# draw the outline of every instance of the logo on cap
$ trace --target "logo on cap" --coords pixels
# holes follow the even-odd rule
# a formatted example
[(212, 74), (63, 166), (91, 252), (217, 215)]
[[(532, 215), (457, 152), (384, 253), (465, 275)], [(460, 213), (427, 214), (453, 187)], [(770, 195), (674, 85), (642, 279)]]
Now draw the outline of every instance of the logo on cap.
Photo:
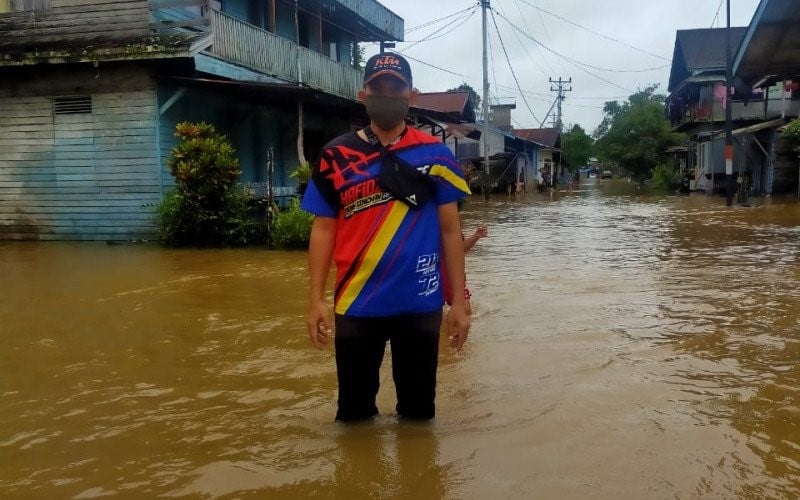
[(408, 85), (412, 86), (412, 76), (410, 67), (407, 61), (401, 55), (390, 53), (381, 53), (373, 56), (368, 60), (365, 66), (364, 82), (365, 84), (374, 78), (383, 74), (390, 74), (402, 80)]
[(382, 66), (390, 66), (399, 67), (401, 61), (397, 57), (389, 55), (385, 55), (387, 56), (380, 57), (376, 60), (374, 66), (376, 69)]

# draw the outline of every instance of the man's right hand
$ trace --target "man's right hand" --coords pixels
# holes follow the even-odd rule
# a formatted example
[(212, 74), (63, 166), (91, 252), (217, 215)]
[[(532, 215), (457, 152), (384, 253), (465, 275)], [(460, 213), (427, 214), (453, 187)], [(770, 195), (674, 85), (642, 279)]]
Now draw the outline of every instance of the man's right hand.
[(315, 348), (320, 349), (324, 348), (328, 343), (332, 332), (328, 305), (322, 300), (311, 302), (308, 319), (307, 327), (310, 341)]

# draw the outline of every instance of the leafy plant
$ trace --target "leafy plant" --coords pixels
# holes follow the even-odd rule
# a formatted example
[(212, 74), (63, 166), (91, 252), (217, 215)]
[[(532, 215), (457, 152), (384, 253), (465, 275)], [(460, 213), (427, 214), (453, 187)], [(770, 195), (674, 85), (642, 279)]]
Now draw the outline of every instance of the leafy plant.
[(311, 228), (314, 216), (300, 208), (300, 203), (297, 198), (293, 198), (288, 209), (276, 215), (272, 232), (272, 237), (273, 245), (280, 248), (291, 249), (305, 248), (309, 245)]
[(797, 154), (800, 155), (800, 117), (790, 122), (784, 129), (781, 134), (782, 137), (790, 141), (794, 145), (794, 149)]
[(237, 182), (241, 173), (235, 150), (225, 136), (217, 133), (211, 124), (182, 122), (176, 126), (176, 135), (180, 140), (179, 144), (173, 149), (167, 164), (176, 181), (176, 187), (156, 206), (161, 242), (173, 246), (218, 246), (251, 244), (265, 238), (267, 232), (249, 217), (248, 196)]
[(300, 184), (306, 183), (310, 180), (312, 173), (312, 165), (308, 162), (304, 162), (297, 166), (293, 172), (290, 175), (291, 178), (295, 178)]
[(660, 163), (652, 170), (651, 187), (656, 190), (666, 192), (676, 191), (680, 186), (681, 180), (681, 175), (680, 170), (676, 167), (668, 164)]

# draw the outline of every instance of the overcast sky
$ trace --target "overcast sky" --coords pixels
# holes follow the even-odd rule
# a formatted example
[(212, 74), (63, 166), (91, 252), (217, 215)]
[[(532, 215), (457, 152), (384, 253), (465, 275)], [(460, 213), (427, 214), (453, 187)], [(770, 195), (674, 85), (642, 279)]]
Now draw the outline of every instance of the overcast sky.
[[(555, 100), (547, 78), (572, 78), (572, 89), (563, 105), (563, 123), (568, 124), (578, 123), (591, 133), (602, 119), (602, 105), (606, 100), (623, 99), (639, 88), (657, 82), (665, 93), (676, 30), (685, 29), (725, 26), (725, 3), (718, 0), (491, 0), (500, 34), (499, 39), (489, 16), (490, 50), (489, 77), (492, 97), (516, 97), (516, 108), (511, 114), (517, 128), (537, 127)], [(423, 92), (442, 91), (466, 82), (482, 93), (481, 18), (479, 7), (467, 20), (468, 14), (459, 15), (419, 29), (413, 28), (436, 19), (478, 5), (476, 0), (379, 0), (405, 20), (406, 42), (397, 44), (397, 48), (409, 56), (441, 68), (437, 69), (410, 59), (416, 86)], [(758, 0), (731, 0), (731, 26), (748, 26), (758, 4)], [(529, 112), (518, 91), (501, 46), (501, 38), (526, 97), (537, 119)], [(650, 69), (646, 72), (622, 73), (589, 68), (581, 64), (620, 71)], [(550, 52), (529, 38), (525, 34), (575, 62), (570, 62)], [(367, 44), (366, 56), (377, 52), (378, 46)], [(508, 18), (525, 33), (515, 30), (500, 14)], [(429, 40), (413, 45), (415, 41), (429, 36)], [(579, 25), (601, 34), (592, 33), (575, 25)], [(719, 6), (719, 18), (714, 21)], [(601, 35), (619, 40), (613, 41)]]

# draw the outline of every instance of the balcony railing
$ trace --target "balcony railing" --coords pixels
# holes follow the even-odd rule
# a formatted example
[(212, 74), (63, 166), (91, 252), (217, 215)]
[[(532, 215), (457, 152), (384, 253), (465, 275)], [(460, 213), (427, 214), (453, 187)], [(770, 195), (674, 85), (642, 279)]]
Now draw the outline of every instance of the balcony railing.
[(359, 70), (337, 62), (325, 56), (272, 33), (215, 10), (210, 11), (210, 25), (213, 36), (213, 43), (209, 50), (213, 54), (287, 81), (300, 84), (348, 99), (354, 99), (363, 79), (363, 73)]

